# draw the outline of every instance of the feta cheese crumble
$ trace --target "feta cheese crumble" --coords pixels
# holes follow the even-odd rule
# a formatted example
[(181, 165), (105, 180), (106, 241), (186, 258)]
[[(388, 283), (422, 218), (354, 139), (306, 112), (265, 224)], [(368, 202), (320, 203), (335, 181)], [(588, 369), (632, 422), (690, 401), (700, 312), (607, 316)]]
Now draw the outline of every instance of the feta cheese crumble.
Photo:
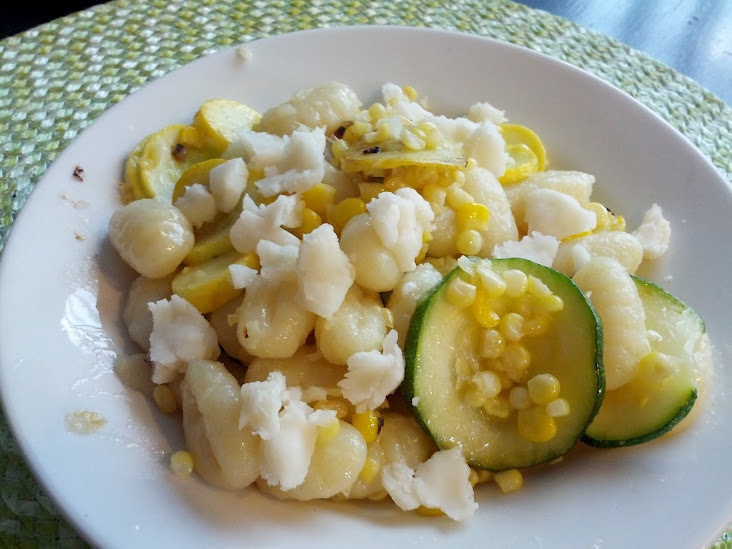
[(174, 293), (171, 298), (149, 303), (148, 308), (152, 314), (153, 328), (150, 338), (150, 356), (153, 366), (152, 381), (158, 385), (172, 381), (185, 371), (186, 365), (193, 360), (215, 360), (220, 354), (216, 332), (195, 307)]
[(644, 258), (651, 259), (656, 259), (660, 257), (667, 251), (670, 242), (671, 230), (670, 224), (663, 216), (661, 207), (657, 204), (653, 204), (645, 213), (640, 226), (632, 233), (642, 245), (644, 253)]
[(279, 136), (247, 130), (239, 134), (240, 141), (234, 148), (241, 148), (245, 159), (250, 168), (263, 170), (264, 177), (254, 183), (262, 196), (269, 197), (285, 192), (292, 193), (304, 192), (323, 180), (325, 169), (325, 160), (324, 151), (326, 143), (324, 127), (312, 129), (302, 126), (289, 135)]
[(430, 458), (413, 469), (401, 462), (388, 463), (383, 469), (381, 475), (382, 484), (396, 504), (404, 510), (412, 510), (422, 506), (432, 509), (440, 509), (448, 516), (457, 521), (465, 521), (472, 517), (478, 506), (474, 499), (473, 488), (469, 481), (470, 470), (460, 448), (456, 447), (436, 452)]
[(178, 198), (174, 205), (181, 211), (194, 227), (199, 228), (205, 223), (213, 221), (217, 214), (217, 209), (216, 202), (213, 196), (204, 185), (196, 183), (187, 187), (183, 195)]
[(397, 343), (398, 335), (396, 330), (391, 329), (383, 340), (382, 352), (374, 350), (357, 352), (350, 356), (347, 362), (348, 371), (338, 385), (341, 389), (344, 397), (356, 406), (357, 412), (376, 409), (383, 403), (387, 396), (396, 390), (404, 378), (404, 358), (402, 352)]
[(278, 244), (298, 246), (301, 242), (297, 237), (282, 227), (294, 227), (300, 224), (304, 203), (294, 195), (289, 196), (281, 195), (272, 203), (268, 205), (257, 205), (248, 194), (245, 194), (242, 201), (243, 209), (241, 214), (230, 230), (230, 239), (235, 249), (241, 253), (246, 253), (256, 251), (259, 241), (264, 240)]
[(434, 213), (428, 202), (413, 188), (399, 188), (395, 193), (385, 192), (381, 193), (367, 204), (367, 209), (372, 218), (374, 228), (381, 242), (393, 255), (400, 269), (404, 272), (409, 272), (416, 268), (415, 258), (419, 255), (423, 244), (423, 235), (431, 230)]
[(242, 158), (233, 158), (211, 169), (209, 176), (209, 186), (216, 203), (218, 210), (225, 212), (231, 212), (239, 203), (246, 186), (249, 174), (247, 166)]
[(306, 477), (317, 439), (317, 427), (327, 425), (336, 418), (336, 410), (315, 410), (302, 400), (302, 390), (298, 387), (286, 388), (286, 378), (280, 371), (273, 371), (265, 381), (244, 383), (241, 388), (242, 405), (239, 421), (239, 428), (244, 429), (248, 427), (262, 439), (259, 449), (260, 457), (260, 476), (273, 486), (278, 485), (284, 490), (289, 490), (301, 484)]
[(355, 280), (355, 270), (347, 256), (340, 248), (337, 236), (331, 224), (323, 224), (304, 236), (300, 247), (296, 265), (297, 278), (299, 282), (298, 291), (298, 299), (305, 308), (324, 318), (330, 318), (340, 307), (348, 290)]
[(542, 234), (537, 231), (525, 236), (519, 241), (508, 241), (495, 247), (492, 252), (492, 257), (498, 259), (514, 257), (518, 257), (530, 260), (551, 268), (555, 256), (559, 247), (559, 242), (556, 237)]

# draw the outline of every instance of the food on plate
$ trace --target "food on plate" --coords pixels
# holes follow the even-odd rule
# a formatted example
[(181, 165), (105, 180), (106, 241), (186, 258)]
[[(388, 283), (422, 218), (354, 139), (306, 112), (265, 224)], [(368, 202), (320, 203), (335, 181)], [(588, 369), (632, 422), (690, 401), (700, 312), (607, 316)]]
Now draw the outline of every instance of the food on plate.
[(412, 87), (383, 84), (380, 100), (366, 106), (347, 84), (329, 82), (296, 92), (291, 99), (262, 113), (230, 99), (212, 99), (201, 105), (190, 124), (173, 124), (143, 138), (129, 154), (124, 174), (132, 201), (116, 210), (108, 227), (114, 248), (139, 275), (130, 288), (122, 313), (125, 326), (141, 353), (117, 360), (119, 378), (154, 400), (162, 412), (180, 415), (187, 445), (171, 455), (171, 470), (179, 476), (194, 472), (213, 485), (235, 491), (251, 485), (273, 497), (285, 499), (391, 499), (399, 508), (465, 521), (476, 511), (474, 486), (493, 482), (505, 494), (521, 489), (526, 468), (556, 461), (581, 441), (599, 447), (637, 445), (662, 436), (682, 420), (694, 406), (700, 372), (711, 360), (709, 341), (698, 314), (657, 285), (636, 276), (642, 263), (663, 256), (670, 243), (670, 226), (658, 204), (650, 205), (639, 225), (630, 231), (625, 218), (592, 199), (595, 177), (587, 173), (553, 169), (540, 135), (487, 103), (472, 104), (462, 118), (433, 114)]

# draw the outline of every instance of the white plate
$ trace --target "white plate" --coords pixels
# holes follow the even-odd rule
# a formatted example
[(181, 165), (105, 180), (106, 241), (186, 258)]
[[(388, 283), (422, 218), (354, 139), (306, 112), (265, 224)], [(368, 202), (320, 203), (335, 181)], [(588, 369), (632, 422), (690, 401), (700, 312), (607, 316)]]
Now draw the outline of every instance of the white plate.
[[(68, 147), (45, 174), (16, 221), (2, 259), (0, 274), (0, 384), (5, 412), (30, 466), (63, 512), (92, 544), (108, 547), (324, 547), (469, 546), (558, 548), (701, 547), (712, 543), (732, 519), (732, 401), (722, 388), (732, 386), (725, 338), (732, 332), (732, 297), (726, 280), (732, 249), (732, 193), (715, 169), (682, 136), (628, 96), (574, 68), (525, 49), (471, 36), (430, 30), (368, 27), (309, 31), (249, 43), (253, 58), (244, 64), (233, 48), (192, 63), (143, 88), (107, 112)], [(132, 276), (105, 241), (108, 219), (118, 203), (117, 187), (125, 156), (141, 137), (174, 121), (188, 122), (201, 102), (213, 96), (233, 97), (262, 110), (288, 98), (292, 91), (334, 78), (352, 85), (366, 102), (375, 99), (382, 82), (408, 84), (429, 97), (434, 110), (457, 115), (475, 101), (486, 100), (505, 110), (512, 121), (529, 125), (543, 137), (555, 167), (573, 168), (597, 174), (597, 196), (635, 225), (652, 202), (659, 202), (674, 228), (672, 249), (653, 276), (671, 291), (699, 310), (717, 347), (719, 362), (704, 414), (692, 428), (666, 441), (628, 449), (585, 451), (546, 472), (527, 476), (524, 491), (505, 497), (490, 487), (478, 490), (479, 512), (466, 526), (401, 512), (386, 504), (276, 502), (251, 491), (224, 493), (191, 479), (175, 479), (166, 468), (168, 454), (183, 447), (179, 425), (120, 384), (111, 370), (116, 353), (128, 349), (119, 323), (120, 299)], [(77, 435), (65, 428), (64, 417), (77, 409), (101, 413), (109, 423), (95, 434)], [(76, 164), (86, 170), (83, 184), (71, 177)]]

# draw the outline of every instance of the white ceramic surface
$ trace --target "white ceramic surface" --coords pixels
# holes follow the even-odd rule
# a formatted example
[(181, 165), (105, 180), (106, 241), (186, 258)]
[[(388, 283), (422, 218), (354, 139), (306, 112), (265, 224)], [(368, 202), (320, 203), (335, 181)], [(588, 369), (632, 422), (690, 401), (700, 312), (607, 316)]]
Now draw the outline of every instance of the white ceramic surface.
[[(732, 519), (732, 401), (724, 388), (732, 386), (727, 337), (732, 331), (732, 295), (726, 280), (732, 249), (732, 193), (718, 173), (682, 136), (628, 96), (577, 69), (524, 49), (476, 37), (431, 30), (363, 27), (302, 32), (249, 43), (253, 58), (245, 64), (233, 49), (194, 62), (145, 87), (103, 115), (61, 154), (39, 183), (15, 223), (0, 264), (0, 389), (5, 412), (30, 466), (61, 509), (89, 541), (103, 547), (387, 547), (613, 548), (648, 547), (701, 547), (711, 545)], [(646, 208), (658, 201), (674, 229), (672, 250), (650, 275), (701, 313), (715, 345), (718, 363), (699, 419), (691, 428), (667, 440), (634, 448), (607, 451), (582, 449), (547, 471), (528, 475), (522, 492), (502, 497), (492, 486), (478, 490), (479, 512), (466, 526), (401, 512), (390, 504), (277, 502), (254, 492), (224, 493), (194, 479), (176, 479), (167, 471), (168, 454), (183, 447), (179, 425), (119, 383), (111, 369), (116, 353), (130, 351), (119, 325), (120, 299), (133, 274), (117, 258), (105, 238), (109, 216), (119, 204), (117, 187), (126, 155), (141, 137), (170, 123), (189, 121), (201, 102), (214, 96), (235, 98), (261, 110), (286, 99), (294, 90), (333, 79), (353, 85), (365, 102), (375, 99), (383, 82), (407, 83), (429, 97), (432, 110), (457, 115), (475, 101), (488, 101), (505, 110), (511, 121), (532, 126), (546, 142), (553, 166), (587, 171), (597, 175), (596, 196), (636, 225)], [(71, 433), (64, 424), (65, 415), (77, 410), (97, 411), (109, 421), (104, 428), (88, 436)], [(84, 183), (71, 177), (76, 164), (85, 168)]]

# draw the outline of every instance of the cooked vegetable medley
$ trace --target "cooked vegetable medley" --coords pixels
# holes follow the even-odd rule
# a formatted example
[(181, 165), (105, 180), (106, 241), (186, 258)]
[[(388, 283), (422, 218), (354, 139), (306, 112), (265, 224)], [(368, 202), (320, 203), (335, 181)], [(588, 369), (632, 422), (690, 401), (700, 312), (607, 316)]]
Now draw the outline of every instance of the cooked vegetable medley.
[(412, 88), (385, 83), (380, 101), (366, 106), (349, 86), (332, 81), (294, 94), (289, 101), (261, 113), (230, 99), (213, 99), (204, 103), (188, 124), (172, 124), (141, 140), (128, 157), (124, 178), (129, 200), (112, 215), (108, 234), (116, 251), (139, 275), (128, 292), (122, 318), (141, 353), (118, 358), (115, 369), (124, 382), (148, 395), (164, 413), (180, 415), (187, 445), (171, 455), (170, 470), (177, 475), (196, 473), (213, 485), (236, 491), (253, 484), (264, 493), (282, 499), (390, 499), (402, 509), (466, 521), (477, 509), (473, 487), (493, 481), (503, 493), (521, 489), (524, 468), (557, 459), (581, 441), (602, 448), (642, 443), (666, 433), (687, 415), (696, 400), (699, 371), (712, 359), (703, 323), (693, 310), (656, 285), (635, 276), (640, 265), (666, 253), (671, 229), (659, 205), (650, 204), (641, 225), (629, 229), (624, 218), (592, 199), (593, 175), (552, 169), (542, 139), (529, 128), (508, 122), (503, 112), (487, 103), (473, 104), (462, 118), (433, 114)]

